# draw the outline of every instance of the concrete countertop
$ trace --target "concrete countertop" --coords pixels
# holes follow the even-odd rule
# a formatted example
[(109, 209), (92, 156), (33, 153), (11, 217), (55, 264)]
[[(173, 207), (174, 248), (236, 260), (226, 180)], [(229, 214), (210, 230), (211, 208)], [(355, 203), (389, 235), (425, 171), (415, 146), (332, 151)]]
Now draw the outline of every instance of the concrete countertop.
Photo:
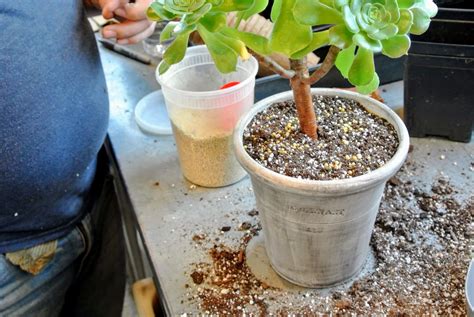
[[(211, 189), (196, 187), (184, 179), (180, 171), (176, 148), (172, 136), (156, 136), (144, 134), (136, 125), (133, 112), (136, 104), (142, 97), (159, 88), (154, 75), (155, 66), (141, 64), (100, 47), (110, 98), (110, 117), (109, 136), (134, 210), (145, 248), (150, 256), (166, 313), (173, 316), (185, 313), (199, 313), (197, 302), (187, 301), (194, 286), (190, 277), (192, 264), (206, 261), (208, 255), (197, 247), (191, 238), (196, 234), (205, 233), (220, 237), (220, 241), (231, 245), (237, 242), (242, 233), (235, 229), (222, 235), (219, 228), (229, 225), (233, 227), (244, 221), (252, 221), (248, 212), (254, 208), (255, 203), (248, 176), (237, 184), (223, 188)], [(427, 185), (440, 173), (451, 175), (458, 186), (470, 186), (468, 179), (461, 177), (460, 166), (466, 167), (468, 171), (474, 156), (473, 145), (434, 139), (412, 139), (417, 155), (424, 156), (429, 151), (433, 159), (432, 168), (423, 170)], [(262, 246), (257, 245), (254, 260), (259, 271), (269, 278), (278, 280), (276, 284), (285, 289), (291, 290), (295, 287), (280, 279), (269, 266)], [(384, 87), (383, 95), (389, 105), (397, 109), (403, 100), (401, 82)], [(439, 155), (456, 155), (456, 166), (439, 160)]]

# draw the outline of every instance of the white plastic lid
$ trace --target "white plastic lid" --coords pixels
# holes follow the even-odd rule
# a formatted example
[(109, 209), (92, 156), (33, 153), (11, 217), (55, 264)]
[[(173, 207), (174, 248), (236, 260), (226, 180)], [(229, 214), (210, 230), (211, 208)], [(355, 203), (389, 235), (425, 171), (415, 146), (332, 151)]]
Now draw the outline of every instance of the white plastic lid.
[(165, 103), (164, 97), (160, 89), (145, 96), (137, 103), (134, 114), (135, 114), (135, 121), (140, 128), (146, 132), (153, 134), (164, 135), (168, 135), (172, 134), (172, 130), (171, 125)]

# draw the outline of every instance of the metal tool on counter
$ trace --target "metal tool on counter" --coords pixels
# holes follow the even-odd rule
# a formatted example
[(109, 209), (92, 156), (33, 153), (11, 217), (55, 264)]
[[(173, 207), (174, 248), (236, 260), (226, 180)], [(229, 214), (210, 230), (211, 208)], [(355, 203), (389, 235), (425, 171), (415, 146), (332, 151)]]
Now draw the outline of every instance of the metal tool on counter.
[(107, 48), (113, 51), (130, 58), (145, 64), (151, 64), (152, 60), (149, 56), (146, 55), (132, 50), (122, 45), (120, 45), (110, 40), (105, 39), (102, 38), (97, 40), (104, 45)]

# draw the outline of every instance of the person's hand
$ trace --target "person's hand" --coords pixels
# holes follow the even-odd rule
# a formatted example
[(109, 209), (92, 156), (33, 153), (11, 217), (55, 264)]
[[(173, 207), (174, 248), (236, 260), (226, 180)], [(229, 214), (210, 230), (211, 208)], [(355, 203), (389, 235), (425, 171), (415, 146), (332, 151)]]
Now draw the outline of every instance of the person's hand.
[(118, 44), (134, 44), (153, 34), (156, 23), (149, 21), (146, 16), (146, 10), (153, 0), (136, 0), (135, 3), (130, 3), (126, 0), (98, 0), (99, 5), (102, 10), (102, 14), (104, 18), (109, 19), (114, 18), (118, 19), (121, 23), (105, 26), (102, 30), (102, 36), (105, 38), (116, 38)]

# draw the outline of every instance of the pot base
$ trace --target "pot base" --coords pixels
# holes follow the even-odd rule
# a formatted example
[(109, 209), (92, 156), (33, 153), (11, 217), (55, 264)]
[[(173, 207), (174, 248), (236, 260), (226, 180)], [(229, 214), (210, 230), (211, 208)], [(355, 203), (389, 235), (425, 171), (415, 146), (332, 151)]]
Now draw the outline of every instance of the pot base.
[(360, 279), (370, 275), (375, 271), (376, 261), (372, 248), (370, 247), (366, 260), (353, 276), (331, 284), (310, 285), (298, 282), (278, 271), (272, 263), (267, 254), (265, 246), (265, 239), (263, 235), (259, 235), (254, 237), (247, 246), (246, 251), (246, 262), (252, 273), (260, 280), (264, 282), (268, 285), (276, 288), (294, 291), (302, 291), (303, 289), (310, 288), (317, 289), (323, 292), (329, 292), (349, 289), (354, 282)]

